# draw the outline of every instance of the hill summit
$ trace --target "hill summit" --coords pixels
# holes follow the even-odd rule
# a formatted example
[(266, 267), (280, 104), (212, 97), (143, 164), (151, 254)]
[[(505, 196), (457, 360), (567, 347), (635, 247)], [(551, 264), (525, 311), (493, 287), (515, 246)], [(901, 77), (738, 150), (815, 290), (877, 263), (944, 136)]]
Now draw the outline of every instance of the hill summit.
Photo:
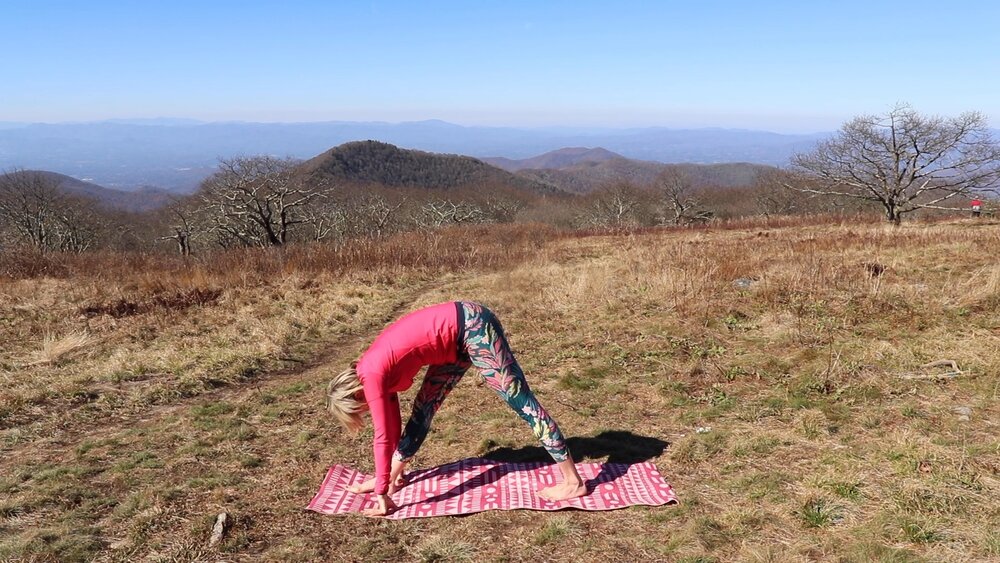
[(489, 185), (508, 187), (536, 193), (550, 193), (558, 191), (553, 187), (528, 178), (523, 178), (474, 158), (466, 156), (431, 153), (400, 148), (391, 144), (370, 140), (345, 143), (329, 150), (305, 162), (300, 170), (316, 179), (331, 179), (356, 183), (374, 183), (392, 187), (414, 187), (448, 189)]

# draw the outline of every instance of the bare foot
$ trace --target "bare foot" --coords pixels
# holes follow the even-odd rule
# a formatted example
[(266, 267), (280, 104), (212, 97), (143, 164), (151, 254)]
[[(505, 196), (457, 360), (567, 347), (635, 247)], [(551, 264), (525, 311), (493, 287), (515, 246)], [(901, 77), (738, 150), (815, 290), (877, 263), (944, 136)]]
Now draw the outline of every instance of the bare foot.
[(373, 491), (375, 486), (376, 481), (374, 477), (359, 484), (351, 485), (347, 490), (352, 493), (357, 494), (369, 493)]
[[(369, 493), (374, 491), (376, 481), (374, 477), (359, 484), (355, 484), (348, 487), (348, 491), (355, 494), (362, 494)], [(394, 483), (390, 484), (390, 493), (394, 493), (406, 485), (408, 481), (404, 475), (399, 475)]]
[(399, 508), (391, 498), (387, 495), (376, 495), (377, 505), (376, 507), (362, 510), (362, 515), (370, 517), (386, 516), (399, 509)]
[(587, 493), (587, 489), (584, 483), (580, 482), (565, 482), (558, 485), (552, 486), (541, 490), (537, 493), (539, 497), (551, 501), (560, 501), (585, 496)]

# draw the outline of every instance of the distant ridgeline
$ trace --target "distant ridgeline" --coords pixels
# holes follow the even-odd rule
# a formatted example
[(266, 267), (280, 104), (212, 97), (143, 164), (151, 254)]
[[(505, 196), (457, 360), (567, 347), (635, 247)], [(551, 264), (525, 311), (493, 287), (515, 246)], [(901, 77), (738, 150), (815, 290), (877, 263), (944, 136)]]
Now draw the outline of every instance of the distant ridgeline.
[(566, 148), (523, 160), (514, 160), (503, 158), (486, 158), (485, 161), (524, 177), (554, 186), (571, 193), (587, 193), (606, 185), (616, 183), (627, 183), (643, 186), (652, 185), (664, 171), (673, 169), (683, 171), (693, 185), (721, 188), (736, 188), (751, 186), (762, 172), (775, 169), (766, 165), (746, 163), (699, 164), (670, 164), (630, 159), (602, 148)]

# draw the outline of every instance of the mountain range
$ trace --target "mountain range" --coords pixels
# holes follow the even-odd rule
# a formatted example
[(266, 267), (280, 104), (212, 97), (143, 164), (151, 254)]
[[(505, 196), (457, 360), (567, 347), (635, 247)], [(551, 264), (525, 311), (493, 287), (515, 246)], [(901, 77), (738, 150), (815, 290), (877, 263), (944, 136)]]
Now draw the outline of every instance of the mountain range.
[[(313, 183), (337, 186), (377, 185), (392, 188), (426, 188), (442, 190), (465, 188), (479, 189), (486, 188), (540, 195), (590, 192), (604, 185), (623, 181), (638, 185), (650, 185), (665, 171), (672, 168), (684, 171), (694, 184), (701, 186), (738, 187), (751, 185), (760, 172), (771, 167), (749, 163), (699, 164), (668, 164), (630, 159), (602, 148), (564, 148), (526, 159), (488, 158), (482, 160), (462, 155), (441, 154), (405, 149), (377, 141), (357, 141), (339, 145), (299, 164), (296, 171)], [(68, 193), (92, 199), (107, 208), (141, 212), (162, 207), (177, 196), (161, 189), (144, 187), (131, 192), (108, 188), (57, 173), (45, 171), (26, 171), (41, 176)]]
[(631, 129), (563, 128), (535, 129), (504, 127), (468, 127), (435, 120), (398, 123), (370, 122), (268, 123), (207, 123), (178, 119), (157, 119), (55, 124), (0, 123), (0, 171), (15, 168), (50, 170), (115, 189), (132, 190), (142, 186), (155, 186), (177, 192), (190, 192), (216, 168), (219, 159), (242, 155), (266, 154), (308, 159), (336, 145), (359, 140), (377, 140), (409, 149), (470, 156), (521, 159), (566, 147), (601, 147), (626, 158), (667, 163), (714, 163), (737, 162), (784, 165), (792, 153), (808, 149), (828, 134), (796, 135), (732, 129), (699, 129), (635, 128)]
[(626, 182), (638, 185), (649, 185), (654, 183), (658, 176), (670, 169), (677, 169), (685, 173), (694, 185), (726, 188), (750, 186), (761, 172), (773, 168), (767, 165), (747, 163), (697, 164), (687, 163), (671, 164), (631, 159), (602, 148), (573, 147), (561, 149), (526, 159), (517, 160), (499, 157), (483, 159), (484, 161), (527, 178), (550, 185), (571, 193), (587, 193), (601, 186), (617, 182)]

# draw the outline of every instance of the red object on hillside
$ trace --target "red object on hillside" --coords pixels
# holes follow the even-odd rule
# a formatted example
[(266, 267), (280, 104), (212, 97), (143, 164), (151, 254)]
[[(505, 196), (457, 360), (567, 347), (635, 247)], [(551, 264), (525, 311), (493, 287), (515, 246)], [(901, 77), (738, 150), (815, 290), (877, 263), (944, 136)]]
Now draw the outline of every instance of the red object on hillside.
[(980, 200), (976, 199), (971, 201), (971, 207), (976, 208), (981, 207), (982, 203)]

